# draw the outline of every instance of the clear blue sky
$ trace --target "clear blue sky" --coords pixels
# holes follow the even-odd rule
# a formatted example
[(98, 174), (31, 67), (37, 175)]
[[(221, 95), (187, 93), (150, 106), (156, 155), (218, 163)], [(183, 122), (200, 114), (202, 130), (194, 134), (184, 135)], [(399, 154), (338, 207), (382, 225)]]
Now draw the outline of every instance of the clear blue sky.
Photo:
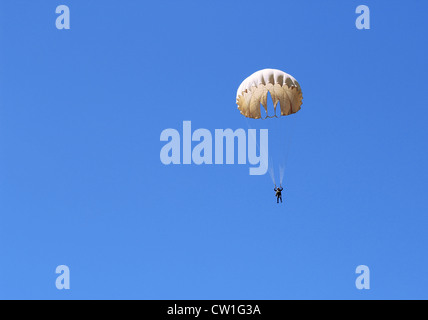
[[(257, 1), (29, 1), (5, 0), (0, 3), (0, 298), (75, 299), (246, 299), (335, 298), (349, 299), (428, 298), (427, 138), (428, 102), (426, 85), (427, 63), (428, 1), (270, 1), (268, 5)], [(293, 117), (293, 132), (286, 172), (286, 203), (277, 206), (269, 176), (249, 176), (248, 165), (164, 166), (159, 160), (161, 130), (168, 128), (180, 129), (184, 120), (191, 120), (193, 128), (249, 128), (236, 108), (235, 95), (240, 82), (252, 72), (265, 68), (277, 68), (292, 74), (303, 87), (303, 109)], [(55, 29), (55, 7), (61, 4), (70, 5), (72, 30)], [(371, 271), (371, 290), (360, 291), (355, 288), (355, 268), (364, 263)], [(71, 289), (59, 291), (55, 286), (55, 267), (64, 264), (71, 268)], [(362, 3), (371, 8), (371, 30), (357, 30), (355, 8)]]

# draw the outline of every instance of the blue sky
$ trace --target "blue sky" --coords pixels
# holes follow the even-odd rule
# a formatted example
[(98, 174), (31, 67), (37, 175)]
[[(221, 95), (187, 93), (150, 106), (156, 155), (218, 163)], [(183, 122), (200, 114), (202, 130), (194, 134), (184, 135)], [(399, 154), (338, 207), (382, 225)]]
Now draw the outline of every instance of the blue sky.
[[(51, 1), (10, 1), (0, 3), (0, 299), (393, 299), (428, 298), (427, 140), (428, 99), (426, 94), (428, 3), (424, 1), (270, 1), (268, 5), (257, 1)], [(192, 120), (192, 128), (248, 128), (248, 123), (235, 107), (236, 88), (249, 74), (264, 68), (277, 68), (291, 74), (300, 82), (304, 98), (301, 112), (285, 120), (293, 130), (287, 161), (285, 203), (277, 206), (270, 176), (249, 176), (248, 165), (163, 165), (159, 159), (161, 131), (169, 127), (181, 131), (182, 121)], [(71, 9), (71, 30), (55, 29), (55, 8), (64, 3)], [(71, 290), (55, 289), (55, 267), (64, 264), (71, 268)], [(355, 268), (364, 263), (371, 270), (371, 290), (355, 289)], [(364, 3), (371, 9), (371, 30), (357, 30), (355, 8)]]

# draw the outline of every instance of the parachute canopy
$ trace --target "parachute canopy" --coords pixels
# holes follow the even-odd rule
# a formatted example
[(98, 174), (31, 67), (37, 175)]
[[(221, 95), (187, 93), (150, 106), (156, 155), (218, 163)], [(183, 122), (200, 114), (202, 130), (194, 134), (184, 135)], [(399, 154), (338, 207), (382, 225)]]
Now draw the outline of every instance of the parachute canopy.
[(290, 75), (280, 70), (272, 69), (264, 69), (254, 73), (242, 82), (237, 91), (236, 102), (241, 113), (246, 117), (257, 119), (262, 118), (260, 104), (261, 104), (268, 114), (267, 105), (267, 96), (269, 91), (272, 98), (275, 114), (265, 116), (268, 118), (277, 117), (277, 104), (280, 103), (280, 116), (286, 116), (297, 112), (301, 109), (302, 99), (302, 92), (299, 83)]

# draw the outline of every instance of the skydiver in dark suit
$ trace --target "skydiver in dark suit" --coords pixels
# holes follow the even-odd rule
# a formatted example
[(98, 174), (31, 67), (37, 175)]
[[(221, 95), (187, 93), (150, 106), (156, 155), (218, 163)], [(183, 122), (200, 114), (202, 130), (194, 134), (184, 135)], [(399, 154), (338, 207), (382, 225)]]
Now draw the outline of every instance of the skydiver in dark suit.
[(277, 198), (277, 202), (278, 204), (280, 199), (281, 201), (282, 204), (282, 195), (281, 191), (283, 191), (283, 189), (281, 185), (280, 186), (279, 188), (275, 187), (277, 186), (275, 185), (274, 191), (277, 193), (275, 194)]

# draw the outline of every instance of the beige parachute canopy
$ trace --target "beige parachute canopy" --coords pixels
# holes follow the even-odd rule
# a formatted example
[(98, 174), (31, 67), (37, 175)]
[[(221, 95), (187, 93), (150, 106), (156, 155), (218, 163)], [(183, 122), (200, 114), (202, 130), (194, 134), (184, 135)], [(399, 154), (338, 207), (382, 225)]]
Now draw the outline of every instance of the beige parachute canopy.
[(268, 115), (264, 118), (270, 118), (277, 117), (277, 112), (276, 108), (279, 101), (280, 104), (281, 116), (289, 115), (297, 112), (301, 109), (302, 99), (302, 92), (299, 83), (290, 75), (282, 71), (274, 69), (265, 69), (256, 72), (244, 80), (238, 88), (236, 97), (238, 108), (242, 114), (246, 117), (257, 119), (261, 118), (261, 112), (260, 103), (264, 108), (268, 114), (267, 105), (267, 96), (269, 91), (272, 98), (275, 114), (271, 116)]

